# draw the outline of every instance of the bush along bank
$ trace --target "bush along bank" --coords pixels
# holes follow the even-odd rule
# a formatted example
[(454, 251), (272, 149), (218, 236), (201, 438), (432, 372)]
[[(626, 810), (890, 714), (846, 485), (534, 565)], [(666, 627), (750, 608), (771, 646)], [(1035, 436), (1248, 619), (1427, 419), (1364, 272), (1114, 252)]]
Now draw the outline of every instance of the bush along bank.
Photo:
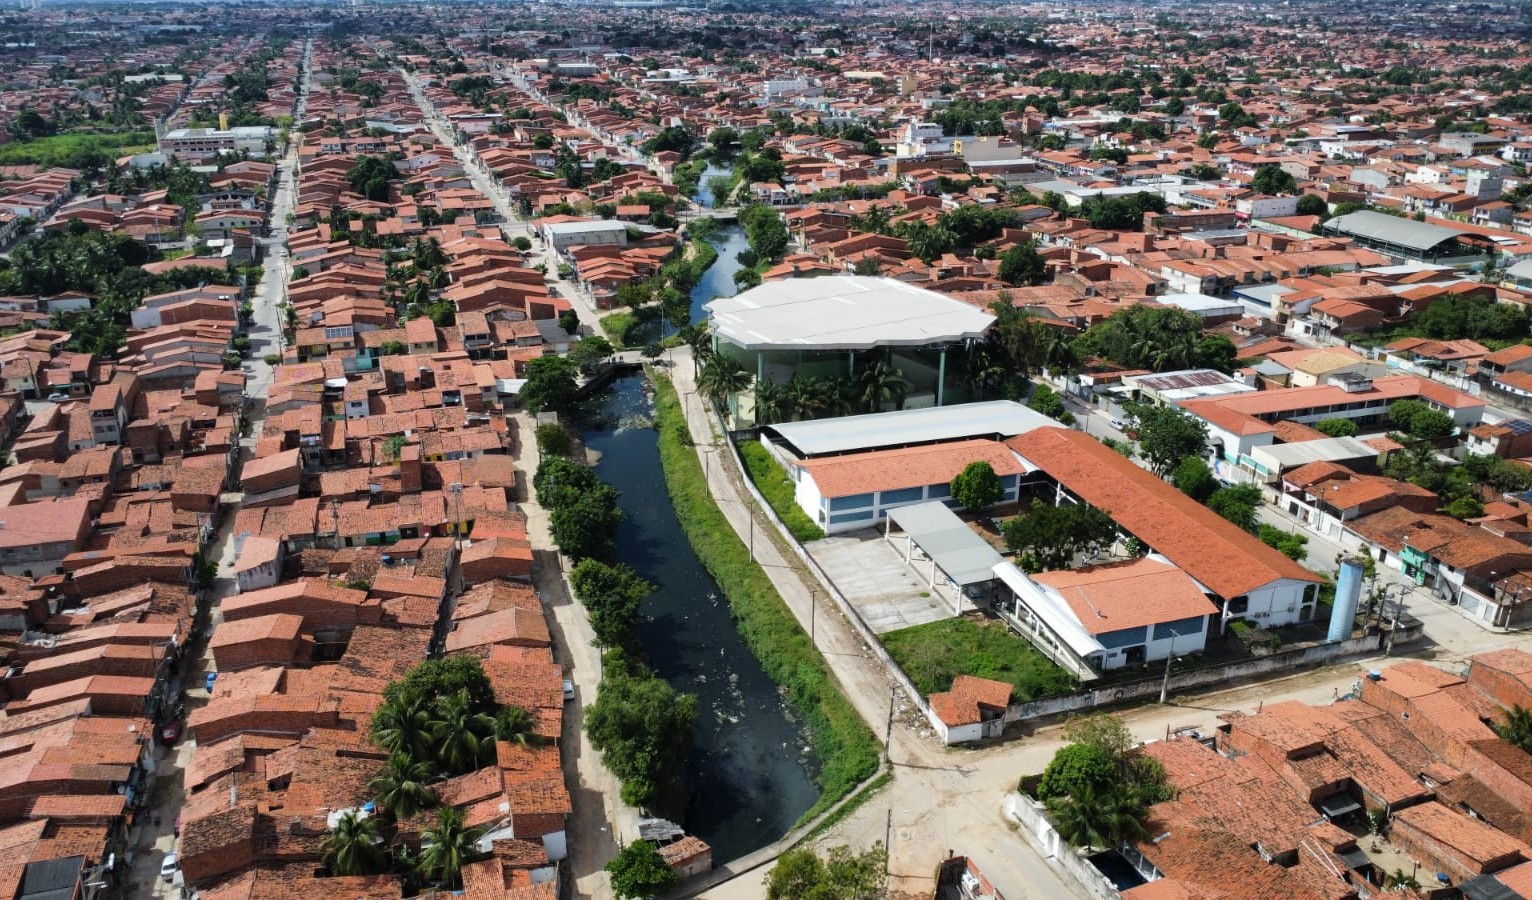
[(655, 377), (656, 396), (655, 417), (659, 450), (666, 483), (679, 521), (693, 550), (727, 598), (742, 636), (768, 676), (783, 688), (806, 725), (820, 763), (818, 778), (821, 797), (799, 822), (811, 820), (873, 774), (878, 767), (879, 745), (873, 734), (835, 684), (824, 661), (762, 569), (750, 559), (749, 552), (712, 499), (691, 440), (677, 394), (667, 378)]
[(577, 561), (568, 576), (573, 592), (587, 612), (599, 646), (604, 647), (603, 673), (595, 702), (587, 709), (584, 727), (606, 765), (619, 778), (624, 803), (653, 808), (671, 798), (691, 747), (696, 710), (695, 695), (679, 694), (638, 660), (638, 630), (642, 620), (640, 605), (655, 587), (627, 566), (612, 562), (613, 542), (623, 514), (617, 505), (618, 492), (600, 480), (591, 468), (562, 456), (544, 456), (532, 481), (539, 503), (549, 511), (553, 539), (563, 553)]

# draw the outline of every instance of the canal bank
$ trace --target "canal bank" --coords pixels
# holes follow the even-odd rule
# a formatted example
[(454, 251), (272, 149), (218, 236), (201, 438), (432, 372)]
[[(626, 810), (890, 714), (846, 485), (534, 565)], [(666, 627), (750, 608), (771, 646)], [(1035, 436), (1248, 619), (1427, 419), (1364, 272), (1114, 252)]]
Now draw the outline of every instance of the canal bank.
[(665, 487), (657, 434), (650, 425), (654, 412), (651, 392), (640, 376), (618, 377), (593, 403), (594, 421), (582, 430), (586, 446), (597, 454), (596, 474), (622, 493), (620, 504), (625, 517), (618, 535), (616, 557), (655, 584), (656, 591), (643, 605), (647, 620), (639, 633), (643, 651), (654, 671), (679, 691), (697, 695), (699, 712), (686, 773), (688, 796), (683, 826), (713, 846), (714, 858), (721, 862), (738, 858), (779, 838), (820, 799), (815, 780), (819, 763), (800, 716), (754, 656), (738, 630), (722, 590), (692, 552)]

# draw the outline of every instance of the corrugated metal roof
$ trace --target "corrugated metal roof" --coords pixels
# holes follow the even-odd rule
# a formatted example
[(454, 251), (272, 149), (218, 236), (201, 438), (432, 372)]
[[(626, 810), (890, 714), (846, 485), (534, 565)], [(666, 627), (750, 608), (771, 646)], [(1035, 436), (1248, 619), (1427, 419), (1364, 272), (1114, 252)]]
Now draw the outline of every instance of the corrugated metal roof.
[(984, 437), (1009, 438), (1039, 427), (1058, 425), (1055, 421), (1018, 403), (1010, 401), (990, 401), (949, 406), (897, 411), (779, 424), (763, 427), (762, 432), (787, 444), (800, 458)]
[(941, 570), (959, 586), (988, 582), (995, 578), (993, 568), (1004, 560), (993, 547), (976, 534), (939, 500), (893, 509), (887, 514)]
[(1330, 231), (1416, 250), (1422, 251), (1430, 249), (1448, 240), (1469, 233), (1464, 231), (1365, 210), (1336, 217), (1326, 223), (1325, 228)]

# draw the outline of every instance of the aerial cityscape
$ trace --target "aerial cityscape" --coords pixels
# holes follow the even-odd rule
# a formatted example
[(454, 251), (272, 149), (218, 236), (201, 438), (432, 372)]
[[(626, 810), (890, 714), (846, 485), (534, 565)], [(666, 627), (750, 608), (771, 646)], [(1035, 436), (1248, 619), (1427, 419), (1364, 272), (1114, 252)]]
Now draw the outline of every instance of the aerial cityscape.
[(470, 897), (474, 900), (1106, 900), (1532, 899), (1532, 3), (881, 2), (187, 3), (17, 2), (0, 25), (0, 900)]

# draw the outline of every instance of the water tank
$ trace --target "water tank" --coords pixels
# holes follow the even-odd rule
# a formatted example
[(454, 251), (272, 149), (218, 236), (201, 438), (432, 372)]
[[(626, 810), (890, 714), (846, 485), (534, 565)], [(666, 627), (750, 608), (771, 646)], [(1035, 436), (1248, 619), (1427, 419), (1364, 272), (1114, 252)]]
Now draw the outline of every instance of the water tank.
[(1327, 639), (1331, 641), (1343, 641), (1350, 638), (1359, 604), (1363, 578), (1363, 566), (1352, 558), (1341, 561)]

